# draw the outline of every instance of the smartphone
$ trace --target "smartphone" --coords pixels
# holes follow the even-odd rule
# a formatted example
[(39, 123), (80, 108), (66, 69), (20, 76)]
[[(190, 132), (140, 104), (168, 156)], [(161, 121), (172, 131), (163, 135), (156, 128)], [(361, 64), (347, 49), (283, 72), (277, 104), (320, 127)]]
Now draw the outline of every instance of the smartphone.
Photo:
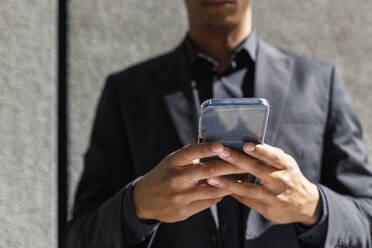
[[(199, 127), (198, 142), (218, 142), (232, 149), (242, 152), (243, 145), (247, 142), (252, 142), (258, 144), (262, 144), (264, 141), (269, 114), (270, 107), (268, 101), (262, 98), (235, 98), (231, 99), (210, 99), (203, 102), (200, 107)], [(242, 180), (256, 183), (256, 178), (252, 175), (248, 173), (244, 174), (227, 175), (227, 177), (237, 180)], [(214, 159), (220, 159), (217, 157), (200, 159), (202, 162)], [(203, 179), (200, 183), (207, 183)]]

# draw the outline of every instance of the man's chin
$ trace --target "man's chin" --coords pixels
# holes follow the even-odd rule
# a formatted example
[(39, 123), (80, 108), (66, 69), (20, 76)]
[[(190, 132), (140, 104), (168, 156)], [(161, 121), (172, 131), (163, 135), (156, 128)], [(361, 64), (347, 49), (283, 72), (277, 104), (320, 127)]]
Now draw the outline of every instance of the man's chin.
[(228, 19), (217, 20), (215, 19), (209, 19), (207, 20), (206, 20), (205, 24), (208, 28), (213, 29), (217, 31), (228, 31), (234, 29), (236, 26), (238, 24), (233, 21)]

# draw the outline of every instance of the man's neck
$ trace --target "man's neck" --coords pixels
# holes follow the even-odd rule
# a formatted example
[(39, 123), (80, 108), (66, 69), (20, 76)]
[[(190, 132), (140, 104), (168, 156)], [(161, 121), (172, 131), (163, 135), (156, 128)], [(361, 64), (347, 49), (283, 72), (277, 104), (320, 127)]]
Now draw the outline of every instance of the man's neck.
[(216, 71), (221, 73), (226, 70), (229, 66), (231, 61), (231, 57), (235, 50), (252, 32), (252, 20), (251, 16), (247, 16), (247, 20), (243, 22), (235, 27), (228, 30), (223, 30), (223, 31), (205, 27), (196, 27), (190, 26), (189, 34), (192, 41), (198, 50), (218, 62), (218, 66)]

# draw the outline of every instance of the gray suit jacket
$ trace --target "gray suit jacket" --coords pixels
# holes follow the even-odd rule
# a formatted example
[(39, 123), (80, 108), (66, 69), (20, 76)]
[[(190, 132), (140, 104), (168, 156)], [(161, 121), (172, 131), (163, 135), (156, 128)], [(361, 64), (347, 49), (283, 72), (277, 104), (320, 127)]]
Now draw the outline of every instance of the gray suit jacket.
[[(190, 85), (191, 77), (186, 65), (183, 43), (174, 51), (110, 76), (103, 92), (98, 109), (89, 149), (85, 158), (85, 166), (76, 197), (73, 219), (70, 223), (67, 238), (68, 247), (149, 247), (199, 247), (216, 247), (218, 239), (213, 218), (209, 210), (203, 211), (182, 222), (154, 224), (141, 222), (135, 215), (131, 201), (134, 180), (154, 167), (165, 155), (186, 144), (195, 143), (197, 137), (198, 109)], [(255, 96), (265, 98), (270, 102), (271, 110), (266, 136), (266, 143), (279, 147), (294, 157), (307, 178), (319, 184), (325, 195), (328, 207), (328, 228), (324, 247), (372, 247), (372, 172), (368, 165), (359, 122), (343, 84), (340, 74), (335, 67), (279, 50), (260, 40), (255, 75)], [(279, 225), (268, 221), (252, 209), (248, 215), (245, 235), (247, 247), (300, 247), (297, 237), (295, 224)]]

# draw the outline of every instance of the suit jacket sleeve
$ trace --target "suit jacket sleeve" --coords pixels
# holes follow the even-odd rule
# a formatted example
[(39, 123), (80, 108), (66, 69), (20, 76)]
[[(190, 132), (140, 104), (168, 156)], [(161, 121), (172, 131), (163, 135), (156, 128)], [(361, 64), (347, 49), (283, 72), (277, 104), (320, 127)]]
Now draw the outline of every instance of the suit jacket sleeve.
[(314, 226), (310, 227), (308, 227), (300, 223), (296, 223), (296, 227), (298, 234), (298, 238), (301, 244), (302, 245), (309, 248), (317, 247), (321, 247), (324, 244), (327, 232), (328, 222), (328, 205), (323, 191), (319, 184), (317, 185), (320, 195), (323, 206), (322, 212), (323, 211), (322, 215), (319, 220)]
[(113, 79), (109, 76), (98, 106), (89, 148), (85, 158), (84, 170), (77, 190), (74, 208), (74, 219), (68, 224), (67, 239), (67, 247), (87, 247), (91, 248), (98, 247), (145, 247), (156, 224), (147, 224), (139, 220), (135, 214), (132, 202), (132, 190), (135, 182), (135, 178), (130, 150), (129, 143), (121, 113), (117, 93)]
[(328, 204), (328, 229), (325, 243), (325, 247), (372, 247), (371, 237), (372, 215), (372, 172), (367, 162), (367, 156), (362, 137), (362, 132), (360, 124), (355, 112), (352, 108), (350, 99), (345, 90), (342, 79), (338, 70), (334, 68), (332, 70), (331, 83), (329, 113), (325, 137), (321, 182)]

